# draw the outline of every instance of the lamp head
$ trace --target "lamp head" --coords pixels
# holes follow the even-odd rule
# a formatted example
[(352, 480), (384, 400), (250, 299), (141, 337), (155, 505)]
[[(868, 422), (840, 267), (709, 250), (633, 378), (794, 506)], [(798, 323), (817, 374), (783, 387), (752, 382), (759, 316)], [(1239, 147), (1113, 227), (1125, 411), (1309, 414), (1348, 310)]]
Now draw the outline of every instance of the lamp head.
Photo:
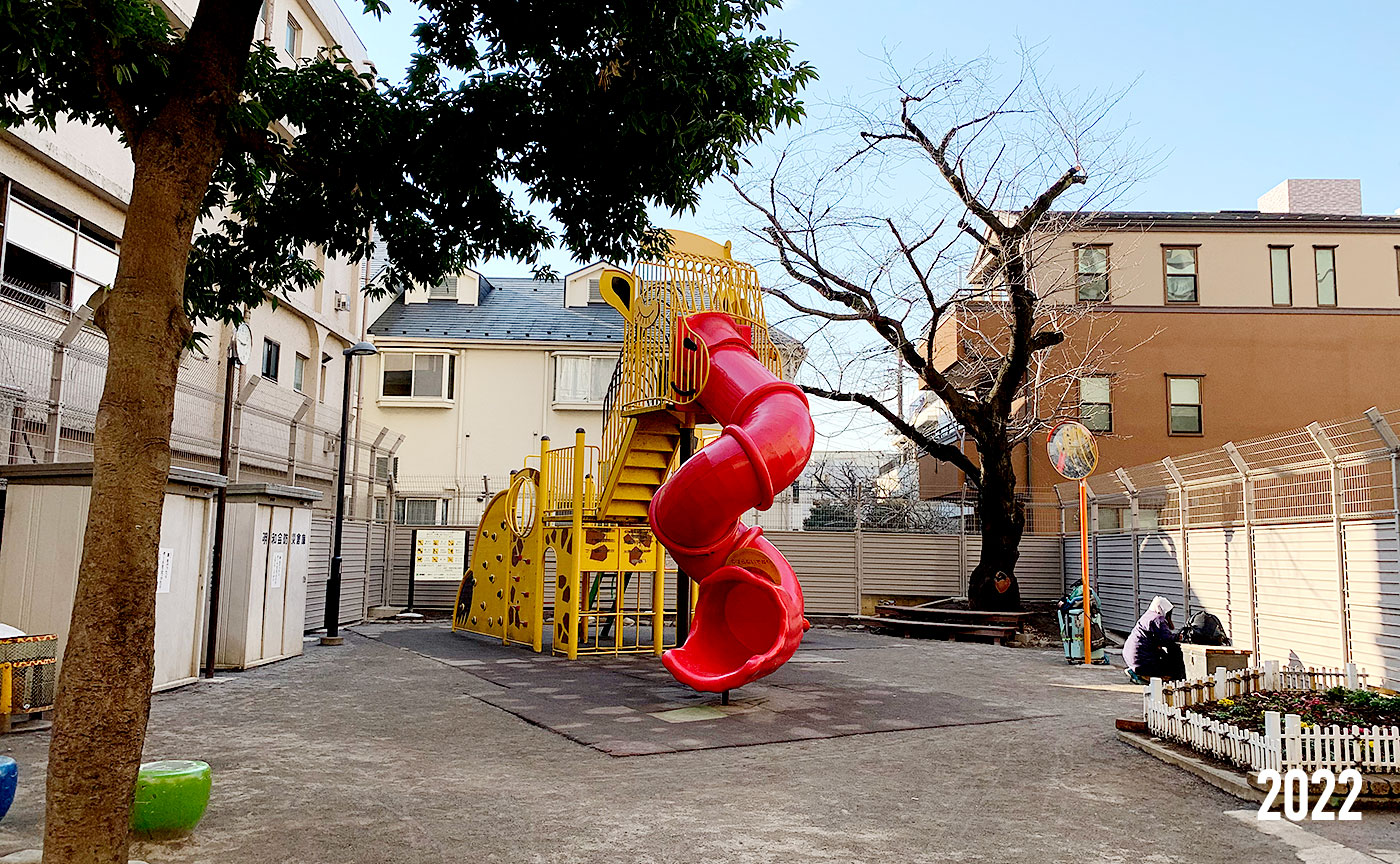
[(346, 357), (372, 355), (378, 353), (376, 347), (368, 341), (361, 341), (342, 351)]

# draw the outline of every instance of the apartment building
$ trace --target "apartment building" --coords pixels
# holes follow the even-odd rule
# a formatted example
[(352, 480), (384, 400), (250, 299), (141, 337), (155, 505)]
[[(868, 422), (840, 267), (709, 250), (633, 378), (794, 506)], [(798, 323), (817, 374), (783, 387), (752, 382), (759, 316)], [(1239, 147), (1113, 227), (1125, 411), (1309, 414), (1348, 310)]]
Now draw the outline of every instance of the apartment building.
[[(9, 431), (7, 462), (85, 458), (105, 369), (105, 342), (97, 331), (82, 326), (87, 302), (114, 278), (133, 173), (131, 157), (113, 132), (72, 122), (60, 122), (53, 131), (27, 126), (0, 130), (0, 338), (0, 428)], [(345, 362), (341, 352), (363, 334), (369, 312), (360, 292), (366, 268), (307, 249), (326, 276), (317, 286), (256, 309), (250, 317), (256, 360), (238, 371), (237, 390), (244, 423), (239, 437), (240, 463), (249, 474), (286, 479), (288, 474), (305, 483), (329, 488), (334, 452), (325, 439), (287, 431), (292, 419), (304, 429), (338, 429)], [(203, 324), (210, 337), (203, 352), (190, 350), (182, 363), (174, 431), (175, 460), (207, 467), (217, 450), (222, 384), (231, 328)], [(364, 46), (334, 0), (265, 0), (252, 38), (272, 44), (285, 64), (312, 57), (335, 46), (359, 69), (372, 70)], [(160, 4), (180, 27), (192, 23), (196, 2), (169, 0)]]
[[(1088, 354), (1058, 417), (1078, 419), (1099, 435), (1100, 473), (1363, 411), (1370, 406), (1400, 406), (1400, 381), (1391, 373), (1400, 350), (1400, 216), (1363, 214), (1358, 180), (1287, 180), (1260, 198), (1256, 210), (1209, 212), (1110, 212), (1073, 222), (1052, 215), (1046, 233), (1032, 241), (1033, 285), (1048, 307), (1079, 304), (1094, 310), (1066, 325), (1067, 343), (1052, 350), (1075, 362)], [(988, 320), (977, 308), (998, 302), (985, 296), (960, 305), (933, 334), (939, 368), (956, 377), (970, 363), (969, 320)], [(1024, 488), (1045, 488), (1059, 480), (1046, 458), (1042, 430), (1015, 459)], [(921, 460), (921, 495), (942, 498), (963, 485), (960, 473), (927, 457)]]
[[(379, 477), (396, 479), (395, 522), (413, 524), (474, 522), (487, 501), (504, 487), (528, 454), (538, 453), (540, 436), (549, 436), (556, 447), (573, 443), (577, 428), (584, 428), (593, 445), (601, 439), (604, 398), (618, 361), (623, 339), (623, 319), (599, 294), (599, 275), (606, 265), (598, 261), (556, 280), (487, 276), (468, 269), (433, 286), (414, 287), (399, 294), (368, 327), (379, 354), (366, 359), (362, 410), (365, 421), (402, 431), (413, 444), (375, 466)], [(379, 498), (378, 514), (387, 517), (385, 497)]]

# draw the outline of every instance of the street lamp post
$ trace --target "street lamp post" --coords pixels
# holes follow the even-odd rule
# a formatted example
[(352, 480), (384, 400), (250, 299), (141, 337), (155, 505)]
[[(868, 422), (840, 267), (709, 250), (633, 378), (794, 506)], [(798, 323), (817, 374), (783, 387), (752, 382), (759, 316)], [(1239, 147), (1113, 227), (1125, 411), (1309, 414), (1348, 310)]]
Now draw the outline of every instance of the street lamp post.
[(326, 590), (324, 626), (325, 634), (319, 642), (323, 645), (341, 645), (344, 638), (338, 635), (338, 623), (341, 586), (342, 548), (348, 442), (348, 425), (351, 396), (351, 372), (352, 358), (376, 354), (377, 350), (371, 343), (361, 341), (343, 351), (346, 361), (344, 372), (344, 380), (336, 488), (336, 504), (330, 572)]

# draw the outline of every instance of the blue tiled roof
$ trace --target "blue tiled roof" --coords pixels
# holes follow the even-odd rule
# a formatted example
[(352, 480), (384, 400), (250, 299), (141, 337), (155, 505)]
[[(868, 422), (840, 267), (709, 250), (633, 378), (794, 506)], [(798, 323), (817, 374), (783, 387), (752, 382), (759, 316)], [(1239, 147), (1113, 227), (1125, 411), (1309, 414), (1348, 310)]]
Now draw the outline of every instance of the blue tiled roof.
[(509, 277), (482, 278), (482, 302), (478, 305), (460, 304), (450, 299), (432, 299), (422, 303), (405, 304), (401, 294), (368, 329), (376, 336), (456, 339), (478, 341), (537, 341), (622, 344), (623, 338), (623, 320), (618, 312), (606, 304), (594, 304), (583, 307), (564, 307), (564, 281)]

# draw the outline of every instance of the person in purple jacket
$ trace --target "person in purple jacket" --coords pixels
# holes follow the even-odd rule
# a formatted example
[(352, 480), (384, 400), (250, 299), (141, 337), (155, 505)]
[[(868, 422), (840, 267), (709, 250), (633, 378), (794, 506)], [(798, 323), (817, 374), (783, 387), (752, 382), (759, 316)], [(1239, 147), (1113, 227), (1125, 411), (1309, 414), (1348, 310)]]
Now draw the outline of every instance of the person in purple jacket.
[(1147, 610), (1136, 623), (1124, 646), (1123, 655), (1129, 677), (1141, 684), (1154, 677), (1170, 680), (1179, 680), (1185, 677), (1184, 660), (1177, 636), (1172, 627), (1171, 614), (1174, 606), (1165, 598), (1157, 596), (1151, 602)]

